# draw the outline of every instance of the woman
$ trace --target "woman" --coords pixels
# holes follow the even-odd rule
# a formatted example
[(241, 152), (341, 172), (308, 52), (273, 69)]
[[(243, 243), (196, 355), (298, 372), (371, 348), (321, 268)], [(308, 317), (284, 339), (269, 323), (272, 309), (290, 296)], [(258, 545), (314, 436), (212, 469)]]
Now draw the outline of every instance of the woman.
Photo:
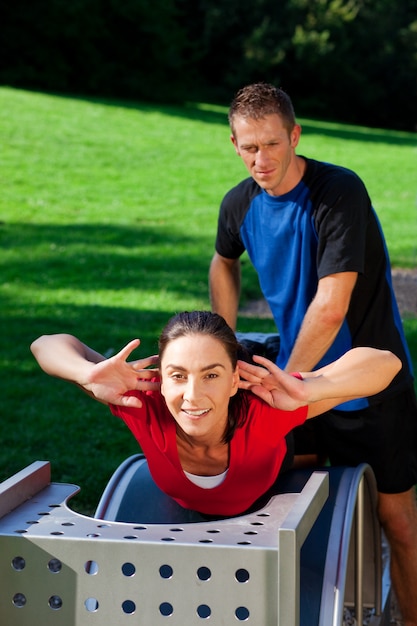
[(138, 441), (147, 459), (151, 474), (160, 488), (183, 506), (210, 515), (236, 515), (248, 509), (276, 480), (287, 450), (285, 436), (297, 425), (349, 399), (377, 394), (386, 387), (401, 368), (401, 361), (391, 353), (370, 348), (355, 348), (333, 363), (315, 372), (288, 375), (264, 357), (254, 356), (257, 365), (238, 360), (239, 345), (234, 333), (221, 316), (208, 312), (183, 312), (172, 318), (162, 332), (159, 342), (159, 355), (131, 362), (125, 361), (140, 342), (134, 339), (115, 356), (107, 359), (70, 335), (44, 335), (33, 342), (31, 349), (42, 369), (49, 374), (74, 382), (94, 398), (109, 405), (113, 414), (123, 419)]

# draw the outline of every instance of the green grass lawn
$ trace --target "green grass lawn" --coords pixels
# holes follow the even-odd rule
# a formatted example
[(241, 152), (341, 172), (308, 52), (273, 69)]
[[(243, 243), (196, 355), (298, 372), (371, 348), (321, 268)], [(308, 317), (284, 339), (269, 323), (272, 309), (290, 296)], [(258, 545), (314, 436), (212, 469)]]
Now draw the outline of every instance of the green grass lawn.
[[(136, 335), (143, 341), (137, 355), (154, 353), (159, 330), (176, 310), (208, 308), (207, 270), (213, 252), (218, 206), (225, 192), (247, 175), (229, 140), (225, 108), (193, 104), (182, 107), (160, 107), (131, 103), (69, 98), (3, 88), (0, 92), (1, 181), (0, 212), (1, 309), (0, 390), (2, 400), (1, 419), (0, 480), (7, 477), (37, 459), (46, 459), (52, 462), (53, 480), (75, 482), (83, 488), (73, 507), (91, 513), (111, 473), (125, 457), (137, 451), (137, 445), (124, 426), (112, 417), (106, 408), (93, 402), (74, 387), (43, 374), (28, 351), (31, 341), (42, 333), (72, 332), (101, 352), (116, 351)], [(394, 266), (417, 267), (416, 138), (413, 134), (374, 130), (302, 119), (303, 133), (298, 153), (352, 167), (364, 178), (382, 222)], [(243, 300), (260, 296), (255, 273), (245, 261)], [(271, 320), (239, 319), (239, 330), (272, 331)], [(414, 361), (417, 357), (417, 319), (404, 322)]]

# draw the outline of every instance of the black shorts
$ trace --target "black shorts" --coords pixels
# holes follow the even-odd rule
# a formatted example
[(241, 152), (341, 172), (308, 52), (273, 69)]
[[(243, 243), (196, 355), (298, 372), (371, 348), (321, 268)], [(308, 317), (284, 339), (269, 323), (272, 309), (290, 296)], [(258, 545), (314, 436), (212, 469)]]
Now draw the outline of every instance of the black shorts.
[(417, 483), (417, 403), (414, 388), (411, 388), (362, 410), (349, 412), (334, 410), (309, 420), (304, 425), (294, 429), (295, 454), (307, 454), (316, 453), (329, 459), (332, 465), (356, 466), (362, 463), (368, 463), (375, 473), (378, 489), (381, 493), (400, 493), (408, 490)]

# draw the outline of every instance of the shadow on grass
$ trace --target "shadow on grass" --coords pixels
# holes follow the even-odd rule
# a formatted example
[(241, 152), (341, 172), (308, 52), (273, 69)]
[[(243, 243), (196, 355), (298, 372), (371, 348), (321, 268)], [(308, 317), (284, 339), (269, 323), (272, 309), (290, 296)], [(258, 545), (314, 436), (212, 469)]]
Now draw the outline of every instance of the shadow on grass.
[[(207, 290), (207, 276), (209, 260), (213, 249), (212, 237), (204, 238), (186, 234), (161, 225), (153, 227), (145, 225), (130, 226), (92, 224), (76, 225), (3, 224), (0, 230), (0, 239), (3, 251), (2, 281), (13, 283), (14, 287), (21, 287), (23, 299), (26, 286), (55, 290), (73, 288), (86, 291), (139, 289), (143, 292), (148, 290), (153, 292), (164, 289), (185, 291), (191, 295), (201, 296), (201, 289)], [(203, 256), (204, 249), (208, 253)]]

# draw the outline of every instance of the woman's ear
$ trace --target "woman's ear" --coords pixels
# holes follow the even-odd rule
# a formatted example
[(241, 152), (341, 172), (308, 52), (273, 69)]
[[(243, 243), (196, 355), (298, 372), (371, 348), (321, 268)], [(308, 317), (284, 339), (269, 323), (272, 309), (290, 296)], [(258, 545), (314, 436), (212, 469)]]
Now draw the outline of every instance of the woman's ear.
[(233, 374), (232, 387), (230, 395), (230, 397), (234, 396), (237, 392), (239, 388), (240, 376), (239, 372), (239, 368), (237, 365)]

